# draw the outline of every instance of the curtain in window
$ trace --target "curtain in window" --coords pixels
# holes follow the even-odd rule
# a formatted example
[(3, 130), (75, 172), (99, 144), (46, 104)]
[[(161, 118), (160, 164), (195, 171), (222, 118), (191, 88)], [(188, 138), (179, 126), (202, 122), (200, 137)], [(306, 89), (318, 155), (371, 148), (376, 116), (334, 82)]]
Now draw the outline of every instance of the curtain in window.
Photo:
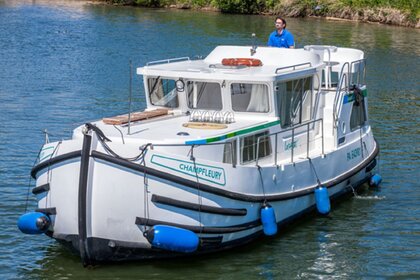
[(254, 84), (252, 86), (250, 100), (247, 108), (246, 111), (251, 112), (268, 112), (269, 110), (269, 104), (267, 88), (268, 87), (264, 85)]

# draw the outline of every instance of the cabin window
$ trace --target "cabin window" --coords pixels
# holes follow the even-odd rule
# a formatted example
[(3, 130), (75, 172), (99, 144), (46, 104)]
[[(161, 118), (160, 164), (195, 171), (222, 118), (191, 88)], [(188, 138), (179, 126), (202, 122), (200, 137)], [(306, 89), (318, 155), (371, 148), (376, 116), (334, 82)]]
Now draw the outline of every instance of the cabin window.
[(269, 106), (268, 89), (267, 85), (258, 84), (232, 83), (231, 86), (231, 95), (232, 107), (233, 111), (242, 112), (269, 112)]
[(188, 81), (187, 84), (187, 95), (188, 107), (192, 109), (220, 110), (223, 108), (222, 102), (221, 89), (220, 84), (212, 82), (208, 82)]
[(279, 97), (278, 100), (278, 109), (280, 116), (281, 125), (283, 128), (293, 126), (302, 123), (311, 119), (312, 109), (312, 97), (313, 81), (313, 77), (307, 77), (301, 79), (284, 82), (279, 82), (277, 85)]
[(158, 77), (156, 78), (152, 78), (148, 79), (148, 84), (150, 103), (156, 106), (161, 106), (171, 108), (176, 108), (179, 106), (178, 101), (178, 93), (175, 84), (175, 80), (169, 79), (163, 79)]
[[(361, 95), (360, 98), (356, 98), (356, 94), (353, 95), (355, 99), (353, 103), (350, 120), (350, 127), (351, 131), (353, 131), (358, 128), (363, 126), (366, 123), (367, 119), (367, 114), (365, 108), (365, 100)], [(361, 91), (360, 94), (362, 94)]]
[(241, 138), (240, 144), (241, 156), (241, 163), (245, 163), (257, 160), (256, 159), (258, 137), (259, 139), (258, 157), (259, 159), (267, 156), (271, 154), (271, 146), (270, 139), (268, 135), (268, 131), (248, 136)]
[[(223, 158), (223, 163), (235, 164), (236, 166), (236, 148), (237, 142), (235, 139), (234, 141), (230, 141), (225, 143), (224, 147)], [(233, 163), (232, 161), (233, 158)]]

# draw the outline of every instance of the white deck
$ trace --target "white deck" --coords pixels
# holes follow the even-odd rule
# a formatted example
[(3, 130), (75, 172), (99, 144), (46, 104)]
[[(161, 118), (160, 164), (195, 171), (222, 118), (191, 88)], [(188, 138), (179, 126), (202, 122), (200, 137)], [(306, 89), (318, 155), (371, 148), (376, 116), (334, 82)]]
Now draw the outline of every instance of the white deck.
[[(174, 114), (162, 117), (158, 117), (147, 121), (132, 122), (130, 130), (130, 134), (128, 134), (128, 125), (121, 125), (115, 126), (105, 124), (101, 121), (93, 122), (97, 127), (102, 130), (107, 137), (121, 142), (121, 132), (123, 133), (125, 142), (140, 143), (169, 144), (184, 144), (188, 141), (202, 140), (225, 135), (236, 131), (264, 124), (277, 120), (274, 118), (239, 117), (234, 123), (226, 124), (226, 128), (218, 129), (199, 129), (184, 127), (183, 124), (189, 123), (189, 116), (183, 115), (174, 116)], [(74, 136), (76, 138), (82, 137), (81, 131), (82, 125), (75, 130)], [(190, 135), (178, 135), (179, 132), (185, 132)]]
[[(250, 51), (251, 47), (225, 46), (219, 46), (203, 60), (186, 60), (178, 62), (169, 60), (166, 61), (171, 63), (165, 63), (165, 61), (161, 61), (162, 63), (145, 66), (137, 69), (137, 74), (142, 75), (152, 75), (170, 77), (184, 77), (215, 80), (228, 80), (232, 79), (246, 81), (271, 81), (275, 80), (279, 73), (294, 73), (291, 68), (276, 71), (277, 69), (305, 63), (310, 63), (311, 66), (306, 65), (296, 69), (308, 68), (308, 70), (323, 67), (324, 63), (319, 56), (311, 52), (300, 49), (287, 49), (264, 47), (258, 47), (255, 54), (251, 56)], [(263, 65), (259, 67), (222, 67), (221, 63), (223, 58), (247, 58), (258, 59), (262, 61)]]

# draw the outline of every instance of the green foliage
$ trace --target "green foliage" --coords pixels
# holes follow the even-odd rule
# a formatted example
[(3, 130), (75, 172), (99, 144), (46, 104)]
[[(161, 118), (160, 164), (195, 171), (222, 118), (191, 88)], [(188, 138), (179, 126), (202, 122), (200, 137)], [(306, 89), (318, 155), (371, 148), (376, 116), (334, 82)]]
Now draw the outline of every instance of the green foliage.
[(346, 5), (352, 7), (371, 7), (369, 8), (378, 7), (390, 7), (400, 9), (409, 9), (414, 8), (419, 6), (420, 4), (418, 0), (341, 0), (339, 1)]
[(231, 13), (236, 13), (253, 14), (261, 12), (266, 11), (273, 7), (276, 0), (215, 0), (216, 6), (221, 9), (222, 12)]
[(414, 21), (419, 18), (420, 14), (420, 0), (340, 0), (336, 2), (338, 2), (345, 6), (352, 8), (358, 9), (365, 8), (393, 8), (405, 12), (409, 15), (410, 19)]
[(420, 0), (106, 0), (118, 4), (128, 5), (132, 4), (147, 7), (163, 7), (175, 4), (181, 5), (186, 4), (186, 7), (202, 7), (211, 6), (219, 9), (223, 12), (228, 13), (256, 14), (264, 12), (272, 12), (289, 16), (305, 16), (310, 14), (321, 15), (335, 14), (345, 8), (349, 8), (354, 11), (361, 11), (367, 8), (371, 9), (382, 8), (391, 8), (399, 10), (405, 13), (414, 24), (420, 18)]
[(135, 0), (135, 3), (140, 6), (149, 7), (163, 7), (165, 6), (173, 3), (177, 1), (163, 0)]

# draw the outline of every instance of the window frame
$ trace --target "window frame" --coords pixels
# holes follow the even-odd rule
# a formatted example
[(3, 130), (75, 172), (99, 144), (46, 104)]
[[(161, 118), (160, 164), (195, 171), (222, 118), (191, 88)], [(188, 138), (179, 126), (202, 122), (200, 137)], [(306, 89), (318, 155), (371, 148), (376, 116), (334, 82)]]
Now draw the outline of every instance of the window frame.
[[(190, 80), (185, 80), (185, 96), (187, 108), (193, 110), (201, 110), (218, 111), (222, 111), (224, 107), (223, 93), (222, 84), (220, 81), (209, 80), (189, 79)], [(198, 83), (203, 83), (210, 84), (208, 83), (216, 84), (219, 86), (220, 92), (219, 90), (220, 96), (220, 107), (216, 108), (194, 108), (190, 103), (190, 98), (189, 100), (190, 93), (192, 94), (194, 93), (190, 92), (191, 83)], [(191, 87), (194, 88), (194, 86)]]
[[(352, 132), (357, 130), (366, 125), (368, 121), (367, 111), (366, 106), (365, 97), (363, 97), (360, 101), (360, 105), (356, 105), (356, 100), (353, 100), (351, 109), (350, 114), (350, 118), (349, 123), (351, 133)], [(357, 119), (353, 122), (353, 117), (356, 111), (355, 108), (359, 108), (357, 111)], [(355, 94), (353, 91), (354, 97), (355, 98), (356, 98)]]
[[(266, 83), (259, 82), (239, 81), (231, 81), (227, 87), (228, 92), (230, 97), (230, 106), (232, 111), (238, 113), (250, 113), (265, 114), (271, 112), (272, 104), (270, 97), (270, 85)], [(256, 111), (236, 110), (234, 107), (233, 97), (234, 95), (232, 89), (232, 88), (234, 84), (238, 84), (253, 85), (260, 85), (265, 87), (266, 91), (265, 90), (268, 105), (267, 106), (267, 110), (265, 111)], [(251, 100), (252, 96), (250, 96)], [(248, 105), (249, 107), (249, 102)]]
[[(154, 77), (147, 77), (147, 98), (151, 105), (155, 106), (168, 108), (175, 109), (180, 107), (180, 102), (179, 93), (176, 87), (176, 80), (175, 78), (167, 77), (156, 76)], [(169, 106), (168, 104), (173, 101), (171, 100), (163, 105), (162, 104), (158, 104), (158, 102), (162, 100), (167, 96), (171, 94), (172, 92), (176, 92), (175, 99), (175, 105), (177, 106)], [(163, 95), (157, 102), (152, 100), (152, 95), (153, 93), (158, 91), (159, 84), (161, 85), (163, 89), (162, 88)], [(169, 81), (173, 81), (173, 88), (169, 91), (165, 91), (164, 89), (165, 85), (163, 83), (164, 80)], [(155, 80), (155, 82), (151, 81)]]
[[(266, 131), (262, 131), (244, 136), (239, 139), (239, 145), (240, 161), (241, 165), (247, 164), (249, 163), (256, 162), (257, 158), (256, 152), (257, 152), (257, 143), (259, 137), (265, 137), (265, 139), (259, 142), (260, 147), (258, 149), (259, 154), (263, 151), (263, 155), (258, 155), (258, 160), (265, 158), (272, 155), (273, 151), (272, 146), (269, 130), (264, 130)], [(245, 161), (244, 158), (245, 149), (249, 149), (247, 153), (249, 155)], [(249, 141), (249, 144), (245, 145), (245, 141)], [(263, 145), (263, 147), (260, 146)]]
[[(309, 121), (314, 118), (314, 100), (316, 92), (315, 89), (315, 82), (314, 80), (316, 75), (312, 75), (304, 76), (298, 78), (285, 80), (275, 81), (276, 102), (277, 113), (280, 120), (280, 124), (282, 129), (290, 128), (295, 126)], [(293, 119), (292, 116), (285, 118), (282, 108), (283, 108), (284, 96), (288, 91), (288, 83), (292, 83), (292, 89), (296, 86), (293, 82), (298, 81), (303, 84), (301, 87), (300, 93), (297, 94), (301, 96), (295, 109), (293, 105), (294, 101), (291, 97), (297, 95), (295, 90), (291, 91), (292, 95), (289, 99), (288, 112), (290, 116), (291, 110), (299, 112)], [(307, 110), (307, 107), (302, 106), (308, 102), (309, 102), (310, 110), (305, 119), (303, 119), (303, 110)], [(310, 88), (305, 90), (305, 84), (309, 82)], [(284, 88), (285, 92), (280, 91), (279, 86), (283, 84), (282, 88)], [(298, 121), (296, 121), (296, 116), (299, 116)], [(289, 121), (288, 123), (285, 123), (285, 119)], [(307, 100), (308, 97), (311, 100)]]

